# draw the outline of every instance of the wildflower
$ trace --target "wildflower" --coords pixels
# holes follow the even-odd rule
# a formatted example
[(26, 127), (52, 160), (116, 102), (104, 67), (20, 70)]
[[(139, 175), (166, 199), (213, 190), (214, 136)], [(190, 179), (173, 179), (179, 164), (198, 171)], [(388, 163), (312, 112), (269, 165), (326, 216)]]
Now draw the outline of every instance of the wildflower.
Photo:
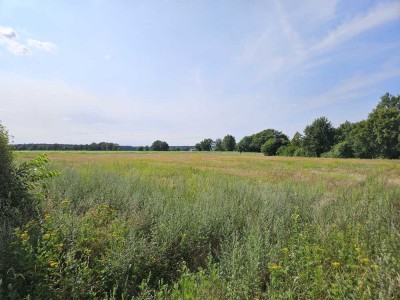
[(361, 248), (360, 247), (356, 247), (355, 249), (357, 253), (360, 253), (361, 252)]
[(29, 236), (27, 231), (24, 231), (24, 232), (20, 234), (21, 239), (26, 240), (27, 240)]
[(282, 249), (282, 253), (283, 251), (286, 255), (289, 251), (290, 250), (286, 247)]
[(50, 267), (53, 267), (58, 265), (58, 263), (53, 261), (50, 261), (49, 263)]
[(270, 267), (271, 270), (280, 270), (282, 267), (276, 264), (271, 264)]
[(376, 264), (372, 264), (371, 267), (375, 269), (378, 269), (379, 267), (380, 266)]
[(67, 205), (70, 204), (70, 201), (66, 199), (62, 201), (61, 200), (61, 204)]
[(360, 261), (361, 263), (366, 264), (370, 261), (369, 260), (368, 258), (361, 258)]
[(60, 248), (61, 248), (65, 245), (62, 243), (58, 243), (60, 244), (55, 244), (55, 247)]
[(51, 237), (51, 234), (49, 233), (45, 233), (43, 236), (44, 239), (47, 239)]
[(293, 213), (295, 214), (291, 214), (293, 215), (291, 216), (293, 220), (297, 220), (298, 219), (300, 215), (296, 213)]
[(51, 216), (50, 217), (50, 213), (46, 213), (44, 217), (46, 219), (44, 220), (49, 220)]
[(340, 266), (340, 262), (334, 261), (333, 263), (332, 261), (332, 265), (335, 269), (336, 268)]

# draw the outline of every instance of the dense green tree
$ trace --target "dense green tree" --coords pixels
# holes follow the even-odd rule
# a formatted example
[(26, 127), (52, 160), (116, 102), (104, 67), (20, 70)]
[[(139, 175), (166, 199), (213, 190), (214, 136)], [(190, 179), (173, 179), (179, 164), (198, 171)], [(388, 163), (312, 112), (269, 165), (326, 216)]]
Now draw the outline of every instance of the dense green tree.
[(290, 145), (294, 147), (301, 147), (301, 144), (303, 136), (298, 132), (296, 132), (293, 137), (291, 141), (290, 140)]
[(215, 141), (214, 146), (214, 151), (224, 151), (224, 148), (222, 140), (219, 138), (218, 137)]
[(375, 141), (376, 155), (382, 158), (400, 158), (400, 95), (396, 97), (389, 94), (385, 94), (377, 106), (369, 116), (367, 121), (369, 122), (372, 129), (371, 135), (374, 137)]
[(205, 139), (195, 145), (196, 150), (201, 151), (210, 151), (212, 150), (214, 145), (214, 141), (212, 139), (208, 138), (209, 139)]
[(354, 153), (352, 145), (348, 140), (344, 140), (334, 145), (330, 151), (326, 152), (321, 155), (322, 157), (341, 158), (352, 158), (354, 157)]
[(214, 143), (212, 139), (208, 138), (209, 139), (205, 139), (200, 142), (200, 145), (201, 151), (211, 151), (213, 147), (213, 145)]
[(239, 152), (250, 152), (251, 150), (250, 146), (252, 141), (252, 136), (244, 136), (241, 141), (237, 144), (237, 148)]
[(151, 147), (151, 150), (154, 151), (168, 151), (169, 149), (169, 144), (164, 141), (157, 140), (155, 141), (154, 141)]
[(236, 146), (236, 141), (234, 136), (228, 134), (224, 137), (222, 142), (223, 148), (226, 151), (234, 151)]
[(0, 210), (4, 209), (3, 205), (5, 200), (10, 196), (13, 183), (15, 179), (15, 170), (13, 162), (13, 156), (11, 147), (9, 144), (8, 132), (4, 126), (0, 124), (0, 179), (1, 177), (0, 184)]
[(319, 156), (323, 153), (329, 151), (334, 143), (334, 137), (335, 131), (332, 125), (326, 117), (321, 117), (315, 120), (314, 120), (312, 124), (307, 126), (304, 131), (304, 136), (302, 144), (303, 147), (307, 152), (309, 156)]
[(288, 145), (289, 143), (288, 139), (277, 137), (273, 138), (271, 138), (264, 143), (261, 149), (261, 151), (264, 155), (268, 156), (272, 156), (276, 155), (278, 150), (280, 147)]
[(376, 157), (376, 153), (377, 151), (375, 142), (375, 138), (373, 135), (372, 124), (367, 120), (363, 120), (353, 124), (353, 128), (350, 133), (348, 141), (351, 143), (351, 147), (353, 151), (354, 157), (359, 158), (372, 158)]
[(268, 140), (272, 138), (281, 138), (288, 139), (286, 135), (285, 135), (281, 132), (274, 129), (267, 129), (250, 136), (245, 136), (238, 144), (238, 150), (241, 152), (261, 152), (261, 148), (264, 143)]
[(339, 143), (349, 139), (351, 131), (352, 130), (354, 126), (353, 123), (352, 123), (348, 121), (343, 122), (345, 123), (340, 124), (338, 128), (335, 129), (335, 143)]

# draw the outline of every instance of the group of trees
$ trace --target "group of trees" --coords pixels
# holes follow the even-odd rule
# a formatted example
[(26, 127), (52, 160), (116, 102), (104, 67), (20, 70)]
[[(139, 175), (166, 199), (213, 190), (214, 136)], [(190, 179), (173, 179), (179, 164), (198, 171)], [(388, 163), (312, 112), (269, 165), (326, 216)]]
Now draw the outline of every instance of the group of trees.
[(214, 140), (207, 138), (194, 146), (198, 151), (231, 151), (236, 150), (240, 152), (261, 152), (267, 155), (322, 157), (353, 158), (400, 158), (400, 95), (394, 96), (386, 93), (373, 111), (369, 114), (367, 119), (354, 123), (347, 121), (334, 128), (329, 120), (325, 117), (318, 118), (305, 128), (303, 134), (296, 132), (291, 140), (280, 131), (273, 129), (267, 129), (252, 135), (246, 136), (236, 144), (234, 136), (228, 135), (222, 140), (218, 139)]
[(150, 148), (153, 151), (167, 151), (169, 150), (169, 146), (167, 142), (158, 140), (157, 140), (155, 141), (154, 141)]
[[(197, 151), (232, 151), (236, 150), (240, 152), (261, 152), (267, 155), (298, 156), (352, 158), (400, 158), (400, 95), (394, 96), (386, 93), (372, 112), (368, 115), (367, 119), (354, 123), (347, 121), (335, 129), (326, 117), (318, 118), (305, 128), (303, 134), (297, 132), (291, 140), (279, 130), (269, 129), (244, 137), (237, 144), (234, 136), (228, 134), (222, 139), (218, 138), (214, 140), (210, 138), (206, 138), (194, 146)], [(169, 146), (166, 141), (157, 140), (150, 146), (143, 146), (135, 147), (103, 142), (84, 145), (62, 144), (20, 144), (14, 145), (15, 150), (80, 150), (113, 151), (117, 150), (130, 151), (166, 151), (171, 150), (175, 151), (192, 149), (190, 146)]]
[(59, 143), (51, 144), (40, 143), (20, 144), (15, 144), (14, 147), (15, 150), (25, 150), (32, 151), (30, 150), (53, 151), (115, 151), (120, 150), (120, 146), (117, 143), (101, 142), (100, 143), (82, 144), (57, 144)]
[(195, 149), (199, 151), (212, 151), (210, 150), (219, 151), (234, 151), (236, 148), (236, 141), (234, 136), (228, 134), (223, 139), (217, 138), (214, 142), (212, 139), (208, 138), (203, 140), (195, 145)]
[(278, 154), (290, 156), (306, 156), (348, 158), (400, 158), (400, 95), (395, 96), (386, 93), (376, 107), (368, 116), (366, 120), (354, 123), (347, 121), (335, 128), (332, 125), (327, 118), (323, 117), (317, 119), (305, 128), (303, 136), (297, 133), (291, 142), (278, 150)]

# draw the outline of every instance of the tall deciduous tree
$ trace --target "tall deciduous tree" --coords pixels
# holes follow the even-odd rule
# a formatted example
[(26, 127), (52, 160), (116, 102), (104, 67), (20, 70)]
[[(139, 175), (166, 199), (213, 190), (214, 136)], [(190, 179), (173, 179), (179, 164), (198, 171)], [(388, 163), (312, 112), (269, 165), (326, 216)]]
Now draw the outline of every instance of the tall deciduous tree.
[(381, 99), (377, 106), (369, 116), (368, 121), (372, 129), (371, 135), (375, 138), (375, 145), (377, 152), (377, 156), (384, 158), (400, 158), (400, 94), (396, 97), (386, 93)]
[(335, 132), (333, 127), (326, 117), (321, 117), (315, 120), (314, 120), (312, 124), (307, 126), (304, 131), (303, 148), (307, 151), (310, 156), (319, 156), (323, 153), (329, 151), (334, 143), (334, 136)]
[(151, 150), (154, 151), (168, 151), (169, 149), (169, 144), (164, 141), (157, 140), (155, 141), (154, 141), (151, 147)]
[(225, 136), (222, 142), (223, 147), (225, 151), (234, 151), (234, 150), (236, 146), (236, 142), (235, 137), (232, 137), (234, 136), (228, 134), (228, 135)]

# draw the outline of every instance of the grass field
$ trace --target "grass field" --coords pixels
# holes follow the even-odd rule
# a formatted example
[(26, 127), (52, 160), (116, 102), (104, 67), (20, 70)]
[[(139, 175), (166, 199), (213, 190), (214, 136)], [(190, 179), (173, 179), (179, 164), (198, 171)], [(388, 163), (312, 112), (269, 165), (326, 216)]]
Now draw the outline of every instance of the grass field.
[[(400, 299), (400, 161), (268, 157), (258, 154), (179, 152), (160, 153), (154, 152), (46, 152), (51, 161), (50, 168), (61, 172), (60, 176), (49, 181), (47, 196), (43, 201), (43, 215), (39, 232), (33, 232), (28, 225), (16, 232), (22, 248), (26, 250), (23, 261), (35, 287), (31, 297), (69, 298), (164, 299)], [(36, 157), (39, 152), (17, 152), (17, 160), (21, 162)], [(32, 245), (30, 237), (33, 233), (40, 236), (38, 244)]]

